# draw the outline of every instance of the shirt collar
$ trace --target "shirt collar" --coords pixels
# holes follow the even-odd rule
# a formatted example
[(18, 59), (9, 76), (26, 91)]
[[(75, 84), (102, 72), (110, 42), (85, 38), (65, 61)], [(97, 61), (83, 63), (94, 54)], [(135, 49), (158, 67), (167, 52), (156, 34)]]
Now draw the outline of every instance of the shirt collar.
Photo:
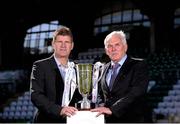
[[(125, 54), (119, 62), (118, 60), (119, 65), (121, 65), (122, 66), (125, 61), (127, 57), (127, 54)], [(114, 65), (115, 64), (112, 60), (111, 63), (111, 65)]]
[(62, 65), (55, 56), (56, 55), (53, 55), (56, 63), (58, 66), (59, 67), (66, 67), (64, 68), (69, 67), (69, 59), (66, 66)]

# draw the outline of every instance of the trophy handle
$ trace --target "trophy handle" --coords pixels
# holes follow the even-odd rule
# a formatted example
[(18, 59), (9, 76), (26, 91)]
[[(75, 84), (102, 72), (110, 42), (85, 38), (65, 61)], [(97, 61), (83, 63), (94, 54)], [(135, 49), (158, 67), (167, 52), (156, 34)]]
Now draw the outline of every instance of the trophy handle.
[[(94, 65), (93, 72), (93, 76), (94, 80), (93, 84), (93, 88), (96, 87), (97, 84), (101, 78), (103, 74), (104, 70), (104, 64), (100, 62), (96, 62)], [(99, 76), (99, 74), (100, 74), (100, 75)]]
[(92, 89), (92, 102), (96, 104), (98, 101), (97, 102), (98, 98), (97, 100), (98, 90), (98, 83), (102, 76), (104, 71), (104, 67), (105, 67), (103, 63), (99, 62), (97, 62), (94, 64), (93, 71), (93, 79), (92, 86), (93, 84)]

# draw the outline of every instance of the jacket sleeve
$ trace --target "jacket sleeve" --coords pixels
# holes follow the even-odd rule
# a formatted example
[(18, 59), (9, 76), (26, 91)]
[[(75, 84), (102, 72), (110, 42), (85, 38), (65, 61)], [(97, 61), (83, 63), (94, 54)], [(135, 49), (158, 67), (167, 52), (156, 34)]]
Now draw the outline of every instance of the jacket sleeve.
[(45, 88), (46, 87), (45, 84), (45, 72), (44, 68), (46, 67), (41, 66), (43, 65), (37, 62), (36, 61), (33, 65), (30, 79), (30, 86), (31, 96), (31, 100), (36, 107), (41, 111), (46, 113), (51, 116), (51, 115), (53, 116), (60, 117), (60, 115), (61, 107), (53, 102), (54, 101), (51, 101), (47, 98)]

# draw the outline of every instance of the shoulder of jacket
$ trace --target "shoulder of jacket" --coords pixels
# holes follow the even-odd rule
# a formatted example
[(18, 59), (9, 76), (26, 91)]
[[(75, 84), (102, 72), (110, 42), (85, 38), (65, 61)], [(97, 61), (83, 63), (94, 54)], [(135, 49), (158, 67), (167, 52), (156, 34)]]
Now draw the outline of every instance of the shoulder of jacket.
[(141, 58), (137, 58), (133, 57), (130, 59), (138, 61), (143, 61), (145, 59)]
[(40, 59), (35, 61), (34, 64), (41, 63), (43, 63), (48, 61), (53, 57), (47, 57), (49, 58)]

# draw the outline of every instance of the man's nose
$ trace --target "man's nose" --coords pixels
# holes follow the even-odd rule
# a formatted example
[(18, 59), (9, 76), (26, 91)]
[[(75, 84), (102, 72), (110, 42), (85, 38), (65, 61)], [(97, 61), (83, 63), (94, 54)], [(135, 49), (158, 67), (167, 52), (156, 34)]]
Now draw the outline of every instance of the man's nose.
[(65, 47), (66, 45), (63, 41), (61, 45), (63, 47)]
[(114, 46), (112, 46), (112, 51), (116, 50), (116, 47)]

